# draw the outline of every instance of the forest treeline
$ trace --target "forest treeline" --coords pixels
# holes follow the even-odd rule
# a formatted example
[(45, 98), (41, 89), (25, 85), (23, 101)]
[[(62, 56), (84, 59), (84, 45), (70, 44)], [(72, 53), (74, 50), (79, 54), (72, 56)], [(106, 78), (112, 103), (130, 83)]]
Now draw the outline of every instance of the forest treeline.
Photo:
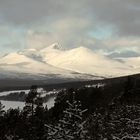
[(48, 110), (48, 108), (43, 106), (43, 100), (40, 93), (37, 92), (37, 86), (32, 86), (25, 100), (26, 101), (23, 110), (15, 109), (9, 109), (8, 111), (4, 111), (4, 106), (0, 103), (0, 140), (133, 140), (140, 139), (140, 84), (140, 80), (133, 77), (128, 77), (126, 81), (120, 82), (111, 82), (101, 87), (97, 86), (92, 87), (72, 88), (65, 90), (60, 91), (56, 97), (54, 107)]

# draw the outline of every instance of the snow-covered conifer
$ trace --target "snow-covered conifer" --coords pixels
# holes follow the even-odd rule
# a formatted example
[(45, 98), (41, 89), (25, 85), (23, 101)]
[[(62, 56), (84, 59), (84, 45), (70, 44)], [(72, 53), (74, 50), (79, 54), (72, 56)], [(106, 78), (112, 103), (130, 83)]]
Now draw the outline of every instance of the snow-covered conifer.
[(67, 100), (68, 108), (62, 113), (64, 113), (63, 118), (59, 120), (59, 123), (57, 125), (53, 126), (48, 126), (47, 124), (48, 130), (48, 139), (53, 140), (60, 140), (58, 139), (65, 140), (86, 140), (88, 139), (87, 132), (85, 129), (85, 126), (84, 126), (86, 122), (83, 119), (83, 115), (87, 110), (88, 109), (83, 110), (81, 109), (81, 105), (80, 101), (75, 101), (75, 100), (71, 103), (68, 101)]
[(3, 116), (4, 110), (3, 110), (5, 106), (1, 104), (3, 103), (0, 102), (0, 116)]

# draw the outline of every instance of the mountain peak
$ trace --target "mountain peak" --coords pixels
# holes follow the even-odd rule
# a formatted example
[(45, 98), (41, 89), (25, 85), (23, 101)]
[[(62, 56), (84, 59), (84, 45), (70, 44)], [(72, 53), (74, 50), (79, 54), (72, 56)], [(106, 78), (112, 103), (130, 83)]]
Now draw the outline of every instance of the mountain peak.
[(59, 50), (57, 51), (61, 50), (65, 50), (61, 47), (62, 46), (58, 44), (60, 43), (55, 43), (51, 45), (44, 48), (40, 50), (41, 53), (45, 53), (49, 51), (49, 52), (52, 51), (50, 52), (54, 51)]
[(58, 43), (54, 43), (47, 48), (49, 48), (53, 49), (62, 50), (62, 46)]

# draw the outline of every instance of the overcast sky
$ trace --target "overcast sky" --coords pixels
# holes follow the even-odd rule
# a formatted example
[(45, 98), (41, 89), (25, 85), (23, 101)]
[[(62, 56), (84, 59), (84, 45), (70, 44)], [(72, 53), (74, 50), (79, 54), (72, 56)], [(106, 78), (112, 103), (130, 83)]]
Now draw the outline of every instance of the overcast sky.
[(94, 49), (94, 51), (106, 54), (114, 54), (120, 56), (127, 57), (138, 56), (140, 53), (140, 0), (0, 0), (0, 49), (1, 53), (7, 53), (13, 51), (19, 50), (25, 48), (35, 48), (39, 49), (47, 46), (53, 43), (57, 42), (63, 46), (68, 48), (73, 47), (83, 46)]

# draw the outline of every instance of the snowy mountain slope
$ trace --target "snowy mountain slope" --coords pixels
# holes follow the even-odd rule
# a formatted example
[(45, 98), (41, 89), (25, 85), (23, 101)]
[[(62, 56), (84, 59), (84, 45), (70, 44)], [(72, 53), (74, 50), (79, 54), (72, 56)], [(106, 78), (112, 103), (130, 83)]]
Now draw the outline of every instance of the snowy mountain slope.
[(140, 73), (140, 57), (130, 57), (128, 58), (118, 58), (116, 59), (120, 61), (125, 65), (126, 65), (130, 67), (132, 72), (135, 73)]
[(42, 57), (42, 61), (46, 62), (46, 63), (50, 60), (54, 59), (61, 55), (63, 55), (64, 52), (65, 54), (65, 49), (64, 49), (57, 43), (55, 43), (51, 45), (41, 50), (40, 49), (40, 54)]
[(140, 55), (139, 57), (135, 57), (123, 58), (119, 58), (117, 59), (123, 62), (121, 63), (125, 63), (124, 64), (129, 66), (135, 69), (138, 68), (140, 68)]
[(39, 54), (37, 49), (26, 49), (22, 51), (17, 52), (20, 53), (18, 54), (24, 55), (28, 57), (38, 61), (42, 61), (42, 57), (40, 56), (40, 52)]
[[(60, 68), (58, 68), (49, 64), (39, 61), (20, 52), (14, 52), (16, 53), (11, 53), (4, 56), (0, 58), (0, 76), (3, 77), (7, 76), (14, 77), (20, 78), (21, 77), (18, 77), (21, 72), (25, 77), (26, 73), (30, 77), (35, 77), (35, 75), (40, 76), (56, 78), (56, 77), (61, 78), (71, 78), (86, 79), (90, 79), (94, 76), (90, 75), (83, 75), (74, 71), (67, 70)], [(38, 76), (37, 78), (39, 78)], [(30, 73), (30, 76), (29, 75)]]
[(48, 64), (46, 64), (42, 62), (37, 61), (26, 56), (18, 53), (11, 53), (9, 54), (4, 57), (0, 59), (0, 63), (2, 66), (3, 67), (11, 68), (12, 70), (12, 67), (14, 71), (14, 67), (16, 69), (18, 69), (18, 71), (29, 72), (33, 74), (34, 73), (39, 73), (37, 74), (41, 73), (54, 74), (64, 73), (65, 70), (64, 70), (57, 68), (54, 67)]
[[(91, 50), (87, 48), (83, 47), (79, 47), (69, 50), (51, 49), (50, 49), (44, 53), (46, 54), (43, 56), (43, 60), (47, 63), (48, 63), (57, 67), (66, 69), (76, 71), (80, 73), (86, 73), (101, 76), (118, 76), (122, 75), (131, 74), (132, 72), (130, 67), (122, 63), (112, 59), (106, 57), (95, 53)], [(46, 49), (48, 49), (47, 47)]]

